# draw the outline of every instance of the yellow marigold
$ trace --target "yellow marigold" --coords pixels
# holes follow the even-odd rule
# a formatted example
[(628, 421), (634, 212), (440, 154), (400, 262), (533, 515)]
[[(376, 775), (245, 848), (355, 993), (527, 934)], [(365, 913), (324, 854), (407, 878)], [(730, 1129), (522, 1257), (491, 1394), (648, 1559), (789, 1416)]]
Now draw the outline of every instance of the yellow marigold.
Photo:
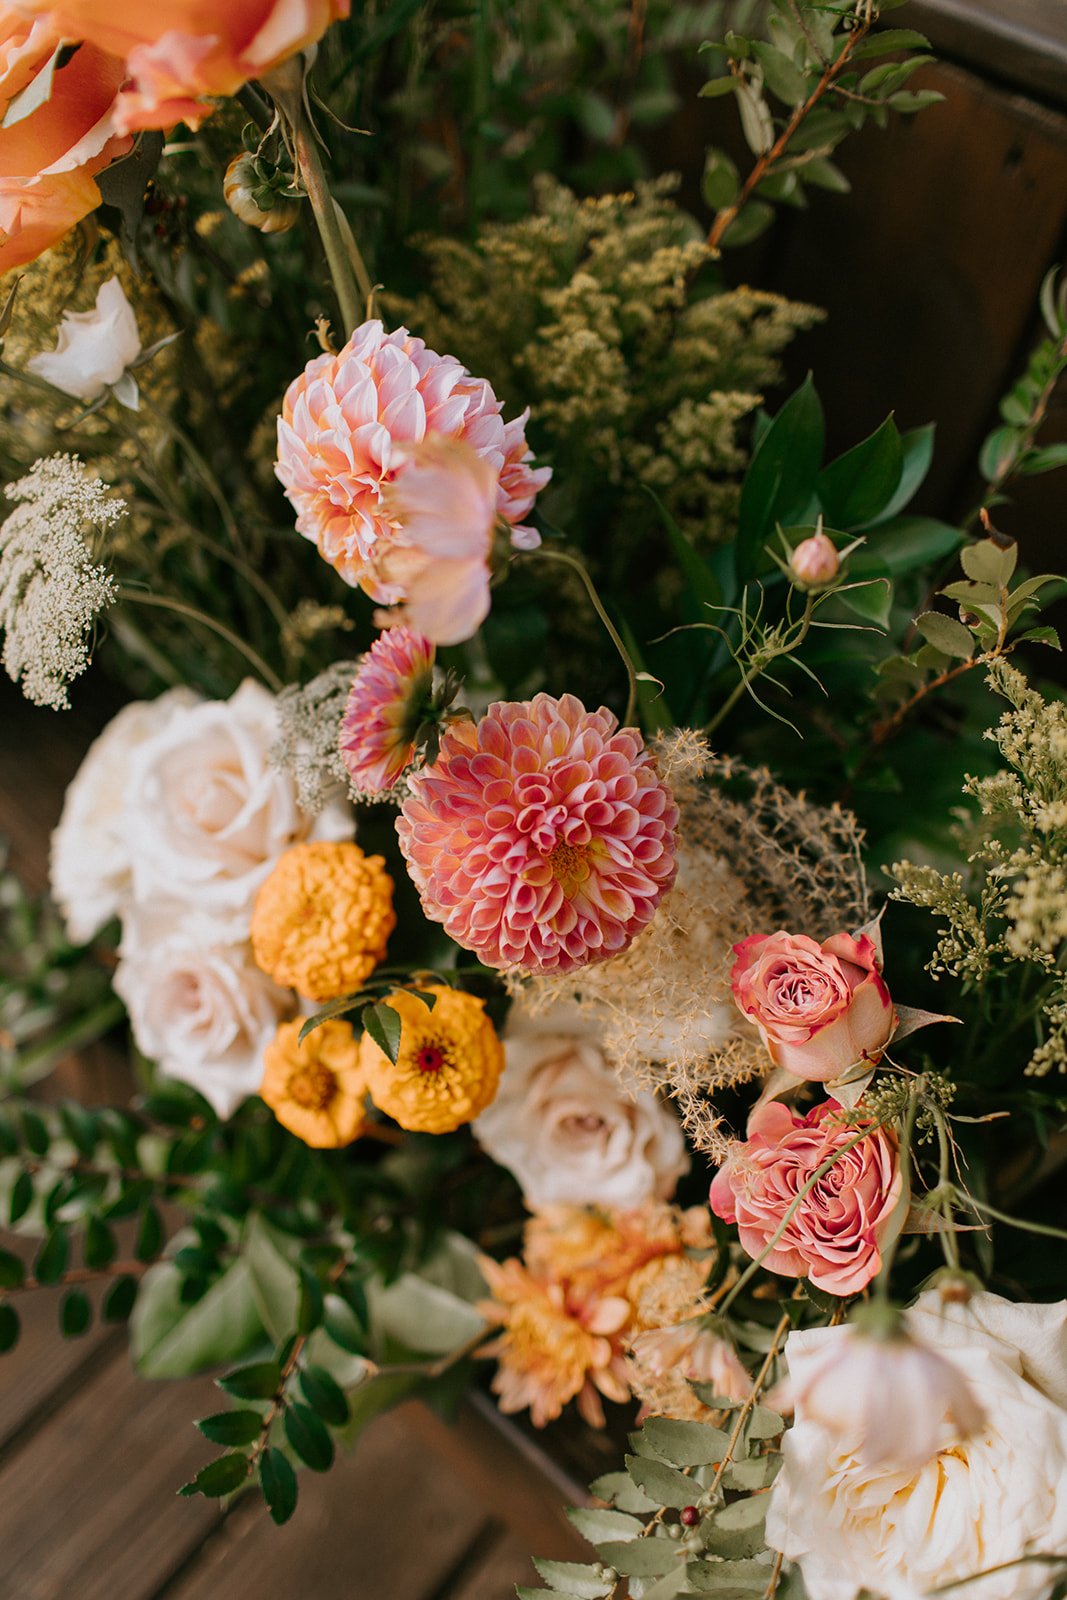
[(480, 999), (443, 985), (427, 985), (420, 991), (436, 996), (432, 1011), (417, 996), (403, 990), (393, 991), (386, 1001), (400, 1016), (403, 1024), (396, 1064), (364, 1033), (360, 1057), (374, 1103), (407, 1130), (440, 1133), (449, 1132), (479, 1115), (494, 1098), (504, 1063), (504, 1050)]
[(380, 856), (368, 856), (353, 842), (315, 841), (295, 844), (282, 855), (257, 895), (250, 927), (255, 962), (279, 985), (295, 989), (306, 998), (320, 1002), (357, 990), (382, 959), (396, 920), (392, 904), (393, 883)]
[(300, 1044), (299, 1037), (302, 1018), (282, 1023), (264, 1053), (264, 1076), (259, 1093), (282, 1125), (313, 1148), (337, 1148), (351, 1143), (366, 1124), (365, 1103), (367, 1084), (359, 1059), (359, 1045), (350, 1023), (332, 1019), (318, 1026)]

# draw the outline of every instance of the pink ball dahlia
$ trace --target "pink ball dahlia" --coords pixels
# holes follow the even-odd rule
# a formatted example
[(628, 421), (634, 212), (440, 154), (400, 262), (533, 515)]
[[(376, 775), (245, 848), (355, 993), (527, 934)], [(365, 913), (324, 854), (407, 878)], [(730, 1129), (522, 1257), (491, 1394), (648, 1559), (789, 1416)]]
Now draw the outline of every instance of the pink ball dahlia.
[(427, 639), (402, 624), (382, 634), (362, 658), (348, 697), (340, 735), (340, 754), (356, 788), (367, 793), (377, 793), (394, 786), (414, 757), (417, 733), (430, 712), (433, 684), (434, 647)]
[(405, 469), (409, 448), (429, 436), (461, 439), (491, 466), (497, 477), (497, 511), (512, 528), (512, 542), (519, 548), (535, 548), (540, 536), (521, 522), (551, 474), (549, 469), (533, 469), (524, 433), (528, 411), (505, 425), (501, 405), (488, 382), (473, 377), (454, 357), (438, 355), (402, 327), (386, 335), (381, 321), (370, 320), (357, 329), (340, 353), (316, 356), (288, 388), (278, 422), (278, 458), (275, 471), (297, 513), (296, 527), (350, 585), (360, 585), (378, 601), (390, 602), (404, 597), (377, 569), (390, 543), (394, 524), (382, 504), (383, 489)]
[(414, 776), (397, 822), (399, 841), (428, 917), (443, 924), (450, 937), (492, 967), (568, 971), (618, 953), (646, 926), (674, 879), (677, 809), (636, 729), (621, 729), (609, 710), (589, 712), (570, 694), (558, 700), (541, 692), (530, 702), (497, 702), (477, 724), (454, 724), (443, 734), (438, 761)]

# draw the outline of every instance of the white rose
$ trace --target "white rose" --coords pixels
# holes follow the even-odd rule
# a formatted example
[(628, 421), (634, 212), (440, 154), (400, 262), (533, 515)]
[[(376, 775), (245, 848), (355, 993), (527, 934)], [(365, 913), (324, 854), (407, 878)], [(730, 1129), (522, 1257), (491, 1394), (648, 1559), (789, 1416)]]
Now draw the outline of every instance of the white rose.
[(180, 688), (168, 691), (152, 702), (133, 702), (117, 714), (90, 747), (66, 793), (61, 817), (52, 837), (50, 870), (52, 895), (63, 914), (71, 941), (87, 943), (126, 903), (132, 883), (129, 841), (123, 820), (131, 763), (135, 749), (149, 738), (162, 732), (177, 708), (196, 704), (198, 698), (191, 690)]
[[(112, 277), (101, 284), (93, 310), (80, 313), (66, 312), (60, 322), (56, 350), (35, 355), (26, 363), (27, 368), (63, 392), (88, 403), (99, 397), (106, 387), (117, 384), (126, 370), (141, 352), (141, 341), (134, 312), (117, 277)], [(119, 395), (127, 403), (136, 398), (136, 388), (131, 379), (129, 389)]]
[(292, 993), (278, 988), (254, 963), (248, 941), (228, 945), (211, 943), (214, 927), (191, 917), (168, 929), (157, 916), (136, 912), (127, 917), (113, 986), (125, 1003), (137, 1047), (167, 1076), (187, 1082), (209, 1101), (221, 1117), (229, 1116), (244, 1098), (258, 1091), (263, 1076), (263, 1053), (280, 1020), (294, 1014)]
[[(846, 1326), (791, 1333), (787, 1349), (797, 1417), (782, 1446), (785, 1464), (773, 1488), (767, 1524), (768, 1543), (799, 1564), (811, 1600), (854, 1600), (864, 1591), (893, 1600), (922, 1600), (939, 1586), (1036, 1554), (1063, 1554), (1067, 1549), (1067, 1414), (1063, 1404), (1067, 1382), (1067, 1304), (1016, 1306), (992, 1294), (978, 1294), (967, 1307), (943, 1306), (936, 1289), (925, 1293), (907, 1318), (910, 1333), (935, 1345), (957, 1368), (986, 1413), (986, 1424), (970, 1438), (943, 1447), (917, 1471), (873, 1467), (861, 1463), (861, 1415), (850, 1430), (831, 1431), (804, 1414), (805, 1383), (835, 1345), (851, 1338)], [(992, 1572), (960, 1589), (961, 1600), (1046, 1600), (1062, 1569), (1033, 1561)]]
[(178, 710), (158, 735), (137, 748), (131, 767), (124, 821), (132, 864), (134, 899), (143, 906), (163, 903), (214, 919), (221, 942), (246, 938), (256, 892), (288, 846), (305, 839), (344, 839), (353, 836), (352, 811), (346, 803), (332, 802), (314, 819), (300, 809), (292, 776), (273, 767), (268, 756), (277, 735), (275, 697), (255, 681), (246, 680), (228, 701), (204, 702)]
[(510, 1025), (504, 1039), (506, 1067), (495, 1102), (472, 1124), (476, 1138), (492, 1158), (513, 1172), (531, 1209), (553, 1204), (600, 1205), (630, 1210), (650, 1199), (670, 1199), (679, 1178), (689, 1168), (683, 1135), (676, 1117), (649, 1092), (629, 1097), (605, 1059), (596, 1034), (569, 1008), (558, 1007), (536, 1022), (522, 1018)]

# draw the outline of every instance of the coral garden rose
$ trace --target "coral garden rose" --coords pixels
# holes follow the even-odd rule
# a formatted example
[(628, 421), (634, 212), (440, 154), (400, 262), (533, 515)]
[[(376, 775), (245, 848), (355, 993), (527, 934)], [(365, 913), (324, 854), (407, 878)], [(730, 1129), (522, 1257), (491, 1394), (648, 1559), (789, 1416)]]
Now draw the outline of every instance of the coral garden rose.
[(0, 156), (0, 273), (34, 260), (100, 204), (102, 197), (94, 177), (106, 166), (129, 150), (133, 140), (119, 128), (116, 118), (118, 95), (127, 73), (122, 60), (93, 44), (83, 44), (55, 66), (48, 94), (22, 116), (14, 102), (50, 64), (65, 34), (47, 18), (32, 19), (9, 7), (0, 7)]
[(59, 325), (56, 349), (33, 356), (26, 364), (28, 369), (62, 391), (84, 402), (93, 402), (110, 386), (116, 384), (141, 351), (141, 341), (134, 313), (117, 276), (102, 282), (92, 311), (66, 312)]
[(494, 1103), (474, 1124), (475, 1137), (490, 1156), (513, 1173), (531, 1210), (547, 1204), (604, 1205), (634, 1209), (650, 1199), (669, 1199), (689, 1163), (678, 1118), (650, 1092), (626, 1093), (604, 1055), (595, 1032), (580, 1032), (578, 1020), (562, 1007), (535, 1025), (531, 1018), (510, 1022), (504, 1037), (506, 1071)]
[[(784, 1466), (773, 1486), (767, 1524), (768, 1542), (800, 1566), (809, 1600), (855, 1600), (867, 1594), (898, 1600), (922, 1600), (943, 1587), (984, 1572), (957, 1592), (974, 1600), (1049, 1600), (1060, 1574), (1054, 1564), (1024, 1558), (1067, 1552), (1067, 1304), (1015, 1306), (993, 1294), (978, 1293), (967, 1307), (944, 1309), (936, 1289), (926, 1292), (905, 1319), (913, 1335), (935, 1345), (980, 1402), (987, 1420), (970, 1438), (935, 1439), (936, 1451), (918, 1467), (872, 1466), (863, 1459), (864, 1406), (826, 1426), (804, 1408), (809, 1376), (854, 1337), (846, 1326), (790, 1333), (785, 1350), (796, 1395), (796, 1418), (783, 1443)], [(877, 1379), (889, 1389), (886, 1399), (902, 1398), (890, 1366)]]
[(429, 640), (402, 624), (384, 631), (361, 660), (347, 700), (340, 735), (340, 754), (355, 790), (375, 795), (394, 786), (415, 757), (417, 735), (430, 709), (435, 651)]
[(395, 523), (382, 501), (386, 490), (412, 461), (412, 448), (433, 437), (462, 440), (496, 474), (496, 512), (510, 528), (512, 543), (523, 549), (540, 543), (536, 531), (521, 524), (551, 472), (533, 468), (525, 437), (526, 412), (505, 425), (501, 405), (488, 382), (474, 378), (454, 357), (438, 355), (402, 327), (387, 335), (381, 322), (373, 319), (357, 328), (340, 352), (315, 357), (287, 389), (279, 422), (276, 473), (297, 513), (296, 527), (349, 584), (362, 586), (372, 597), (387, 604), (404, 598), (397, 584), (387, 582), (379, 568), (394, 539)]
[(734, 946), (735, 961), (730, 975), (734, 999), (741, 1012), (756, 1024), (774, 1063), (799, 1078), (826, 1082), (838, 1079), (861, 1062), (876, 1063), (894, 1031), (897, 1019), (890, 996), (881, 976), (881, 951), (877, 936), (837, 934), (820, 944), (811, 938), (780, 931), (765, 936), (753, 935)]
[(677, 808), (637, 730), (621, 729), (609, 710), (587, 711), (573, 695), (556, 699), (542, 692), (530, 702), (496, 702), (476, 725), (459, 722), (444, 731), (436, 763), (413, 776), (397, 824), (398, 838), (427, 917), (443, 924), (450, 938), (491, 966), (538, 972), (570, 970), (624, 950), (651, 919), (674, 880)]
[(841, 1121), (838, 1105), (826, 1100), (801, 1119), (777, 1101), (764, 1104), (750, 1119), (747, 1142), (736, 1147), (714, 1177), (710, 1193), (711, 1210), (726, 1222), (737, 1224), (741, 1245), (753, 1259), (763, 1252), (807, 1182), (830, 1157), (839, 1158), (805, 1195), (776, 1244), (762, 1260), (768, 1270), (788, 1276), (805, 1277), (827, 1293), (842, 1296), (857, 1294), (877, 1275), (882, 1265), (881, 1248), (903, 1222), (904, 1195), (895, 1134), (875, 1126), (855, 1144), (858, 1129)]
[(223, 5), (214, 0), (157, 0), (153, 5), (124, 0), (21, 0), (20, 10), (45, 17), (59, 36), (83, 41), (124, 61), (126, 82), (118, 104), (118, 126), (124, 131), (146, 128), (169, 128), (181, 120), (194, 127), (211, 111), (211, 98), (231, 95), (247, 81), (260, 76), (317, 41), (334, 21), (349, 14), (349, 0), (229, 0)]

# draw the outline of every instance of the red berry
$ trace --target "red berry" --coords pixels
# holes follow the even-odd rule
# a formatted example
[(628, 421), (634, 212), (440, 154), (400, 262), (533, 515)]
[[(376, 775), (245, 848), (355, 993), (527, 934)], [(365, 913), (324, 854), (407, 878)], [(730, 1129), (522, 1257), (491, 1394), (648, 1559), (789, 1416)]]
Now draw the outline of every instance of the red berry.
[(680, 1520), (683, 1525), (687, 1527), (695, 1527), (700, 1521), (700, 1514), (698, 1510), (695, 1506), (690, 1505), (682, 1509), (680, 1513)]

